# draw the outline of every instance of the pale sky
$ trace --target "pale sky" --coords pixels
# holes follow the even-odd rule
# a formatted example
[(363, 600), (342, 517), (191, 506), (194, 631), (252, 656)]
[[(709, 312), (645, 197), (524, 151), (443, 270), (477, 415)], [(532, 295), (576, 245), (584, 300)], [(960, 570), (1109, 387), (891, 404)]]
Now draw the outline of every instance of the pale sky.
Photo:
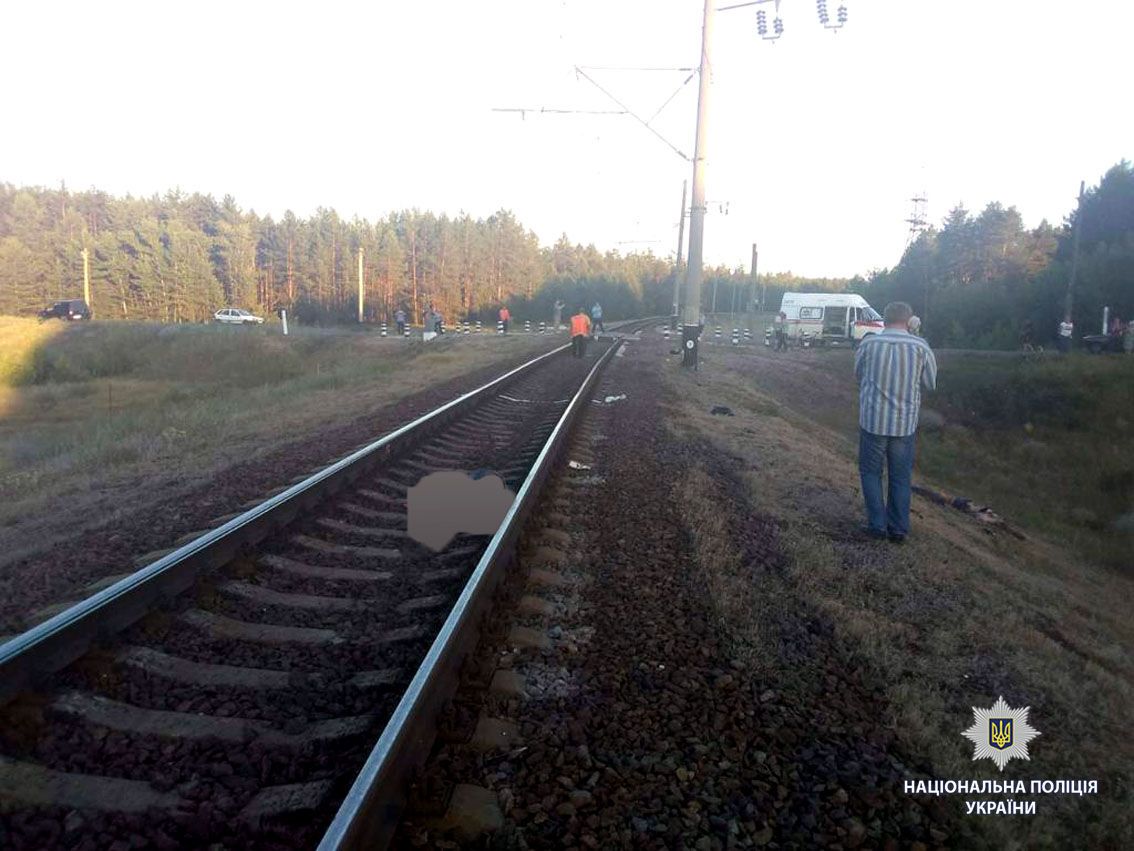
[[(507, 115), (492, 107), (616, 109), (597, 88), (575, 75), (574, 66), (694, 67), (699, 60), (701, 0), (373, 0), (369, 2), (62, 2), (7, 0), (2, 7), (0, 181), (144, 195), (171, 188), (234, 196), (243, 207), (278, 216), (288, 208), (305, 217), (321, 206), (372, 219), (405, 207), (484, 216), (508, 207), (548, 245), (563, 231), (574, 241), (610, 248), (675, 253), (682, 180), (692, 176), (689, 164), (626, 115)], [(1081, 178), (1091, 183), (1122, 157), (1134, 159), (1134, 114), (1129, 63), (1134, 3), (1105, 0), (846, 0), (849, 24), (836, 34), (820, 28), (814, 0), (781, 0), (785, 34), (774, 44), (758, 38), (755, 7), (717, 14), (707, 168), (706, 262), (748, 265), (752, 241), (760, 245), (760, 270), (845, 276), (896, 263), (905, 242), (911, 196), (925, 190), (934, 223), (959, 201), (976, 211), (993, 199), (1017, 206), (1029, 227), (1046, 218), (1057, 224), (1072, 206)], [(648, 118), (689, 73), (592, 71), (597, 82)], [(691, 158), (696, 100), (694, 78), (656, 119), (656, 129)]]

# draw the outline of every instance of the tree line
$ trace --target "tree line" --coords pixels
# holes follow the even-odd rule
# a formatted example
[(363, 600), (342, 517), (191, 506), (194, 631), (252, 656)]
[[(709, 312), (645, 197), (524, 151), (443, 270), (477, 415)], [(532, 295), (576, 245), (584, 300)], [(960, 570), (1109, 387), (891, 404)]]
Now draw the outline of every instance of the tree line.
[[(358, 256), (361, 249), (367, 321), (389, 321), (400, 306), (419, 319), (430, 302), (450, 321), (492, 318), (503, 303), (519, 318), (550, 318), (555, 301), (564, 301), (567, 312), (601, 300), (609, 318), (670, 313), (675, 271), (673, 258), (635, 252), (624, 254), (571, 242), (566, 235), (546, 247), (506, 209), (485, 217), (404, 210), (374, 221), (344, 218), (326, 207), (303, 219), (288, 211), (278, 220), (241, 209), (234, 199), (173, 191), (149, 198), (115, 197), (95, 189), (80, 192), (0, 183), (0, 313), (31, 314), (55, 300), (82, 296), (82, 251), (90, 257), (92, 308), (97, 318), (177, 322), (207, 321), (220, 306), (240, 306), (270, 317), (283, 307), (302, 323), (357, 321)], [(803, 278), (789, 273), (763, 274), (757, 287), (745, 268), (706, 268), (702, 308), (708, 312), (715, 288), (717, 313), (739, 310), (763, 297), (765, 310), (774, 310), (785, 290), (857, 291), (879, 309), (889, 300), (908, 300), (923, 319), (924, 331), (934, 345), (1011, 348), (1028, 322), (1039, 340), (1054, 337), (1071, 273), (1074, 225), (1083, 216), (1073, 316), (1078, 335), (1098, 330), (1104, 305), (1124, 319), (1134, 318), (1134, 167), (1125, 160), (1112, 167), (1057, 227), (1045, 222), (1027, 230), (1016, 208), (993, 202), (975, 215), (960, 205), (909, 245), (896, 266), (848, 279)]]
[[(31, 315), (52, 301), (82, 296), (84, 248), (89, 254), (92, 310), (97, 318), (174, 322), (206, 322), (220, 306), (238, 306), (269, 317), (284, 307), (297, 321), (317, 324), (357, 321), (358, 257), (362, 251), (366, 321), (389, 321), (400, 306), (418, 319), (431, 303), (449, 320), (492, 318), (503, 303), (519, 318), (550, 318), (557, 300), (569, 311), (601, 300), (608, 318), (670, 313), (675, 271), (672, 259), (645, 253), (600, 252), (595, 246), (572, 243), (565, 234), (546, 248), (507, 209), (479, 219), (403, 209), (376, 221), (343, 218), (325, 207), (303, 219), (288, 211), (278, 220), (241, 209), (235, 199), (174, 191), (146, 198), (116, 197), (95, 189), (80, 191), (0, 184), (0, 313)], [(721, 267), (705, 269), (705, 308), (716, 285), (719, 310), (742, 309), (754, 291), (746, 269)], [(768, 278), (773, 294), (785, 288), (843, 287), (846, 281), (814, 281), (785, 274)]]
[(1071, 209), (1060, 227), (1044, 221), (1031, 230), (1025, 228), (1018, 210), (993, 202), (975, 216), (960, 204), (949, 212), (940, 226), (929, 228), (907, 247), (899, 263), (891, 269), (878, 270), (851, 280), (850, 289), (861, 293), (878, 309), (891, 300), (907, 301), (923, 319), (923, 332), (934, 345), (982, 348), (1015, 348), (1025, 325), (1030, 325), (1037, 340), (1053, 340), (1064, 312), (1064, 303), (1072, 273), (1075, 225), (1082, 218), (1072, 317), (1076, 337), (1101, 331), (1104, 306), (1125, 320), (1134, 317), (1134, 167), (1125, 160), (1110, 168), (1097, 184), (1086, 191), (1080, 209)]

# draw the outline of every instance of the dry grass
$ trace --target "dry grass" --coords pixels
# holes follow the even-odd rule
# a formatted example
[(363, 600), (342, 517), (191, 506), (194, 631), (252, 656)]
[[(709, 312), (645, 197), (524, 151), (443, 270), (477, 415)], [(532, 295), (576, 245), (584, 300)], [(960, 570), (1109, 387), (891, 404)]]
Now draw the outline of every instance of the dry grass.
[(125, 482), (142, 489), (200, 479), (231, 461), (246, 460), (282, 444), (315, 436), (320, 430), (387, 406), (413, 393), (497, 362), (550, 346), (548, 339), (484, 335), (425, 344), (352, 331), (303, 329), (284, 339), (274, 327), (173, 326), (96, 323), (77, 325), (0, 318), (0, 528), (0, 543), (9, 554), (21, 548), (25, 523), (64, 504), (73, 512), (84, 493)]
[[(1046, 847), (1118, 847), (1120, 837), (1134, 834), (1128, 791), (1134, 750), (1129, 737), (1134, 671), (1129, 652), (1134, 630), (1129, 614), (1132, 580), (1113, 571), (1088, 566), (1066, 550), (1041, 541), (994, 534), (952, 509), (915, 501), (914, 538), (903, 548), (858, 541), (854, 534), (861, 510), (856, 468), (845, 438), (751, 387), (751, 363), (713, 357), (695, 382), (669, 364), (673, 396), (682, 399), (675, 428), (689, 440), (708, 440), (736, 460), (736, 470), (753, 510), (775, 519), (787, 561), (785, 581), (795, 596), (785, 598), (776, 577), (748, 578), (719, 542), (705, 545), (705, 568), (724, 623), (750, 654), (769, 653), (767, 619), (769, 599), (818, 612), (846, 649), (846, 664), (859, 666), (883, 692), (890, 710), (879, 722), (892, 726), (911, 761), (931, 764), (938, 778), (1098, 779), (1102, 793), (1097, 798), (1069, 800), (1039, 795), (1039, 815), (1032, 819), (983, 819), (990, 845)], [(971, 706), (989, 706), (1001, 693), (1010, 704), (1032, 706), (1031, 722), (1044, 733), (1033, 746), (1031, 763), (1012, 762), (1002, 776), (990, 762), (972, 763), (971, 747), (959, 733), (972, 722)], [(697, 543), (723, 533), (728, 523), (712, 513), (716, 484), (691, 475), (690, 520)], [(710, 407), (723, 404), (733, 409), (735, 417), (709, 416)]]

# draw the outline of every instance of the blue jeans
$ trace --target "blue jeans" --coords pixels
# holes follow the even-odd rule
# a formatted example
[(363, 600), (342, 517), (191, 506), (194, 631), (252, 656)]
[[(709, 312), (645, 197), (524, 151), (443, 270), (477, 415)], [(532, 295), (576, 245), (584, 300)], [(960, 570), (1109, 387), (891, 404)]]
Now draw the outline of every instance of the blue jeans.
[[(911, 481), (915, 450), (915, 436), (896, 437), (872, 434), (860, 428), (859, 468), (869, 530), (874, 534), (904, 537), (909, 534), (909, 516), (911, 496)], [(888, 498), (885, 504), (883, 499), (882, 476), (884, 465), (888, 467)]]

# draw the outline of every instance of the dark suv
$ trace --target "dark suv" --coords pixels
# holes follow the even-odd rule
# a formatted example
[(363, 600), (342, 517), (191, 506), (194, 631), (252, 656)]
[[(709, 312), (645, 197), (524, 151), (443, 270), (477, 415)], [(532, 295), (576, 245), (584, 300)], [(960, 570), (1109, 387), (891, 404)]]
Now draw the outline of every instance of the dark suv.
[(40, 311), (38, 315), (41, 320), (56, 318), (66, 320), (88, 320), (92, 317), (88, 306), (83, 299), (74, 299), (54, 303), (53, 305)]

